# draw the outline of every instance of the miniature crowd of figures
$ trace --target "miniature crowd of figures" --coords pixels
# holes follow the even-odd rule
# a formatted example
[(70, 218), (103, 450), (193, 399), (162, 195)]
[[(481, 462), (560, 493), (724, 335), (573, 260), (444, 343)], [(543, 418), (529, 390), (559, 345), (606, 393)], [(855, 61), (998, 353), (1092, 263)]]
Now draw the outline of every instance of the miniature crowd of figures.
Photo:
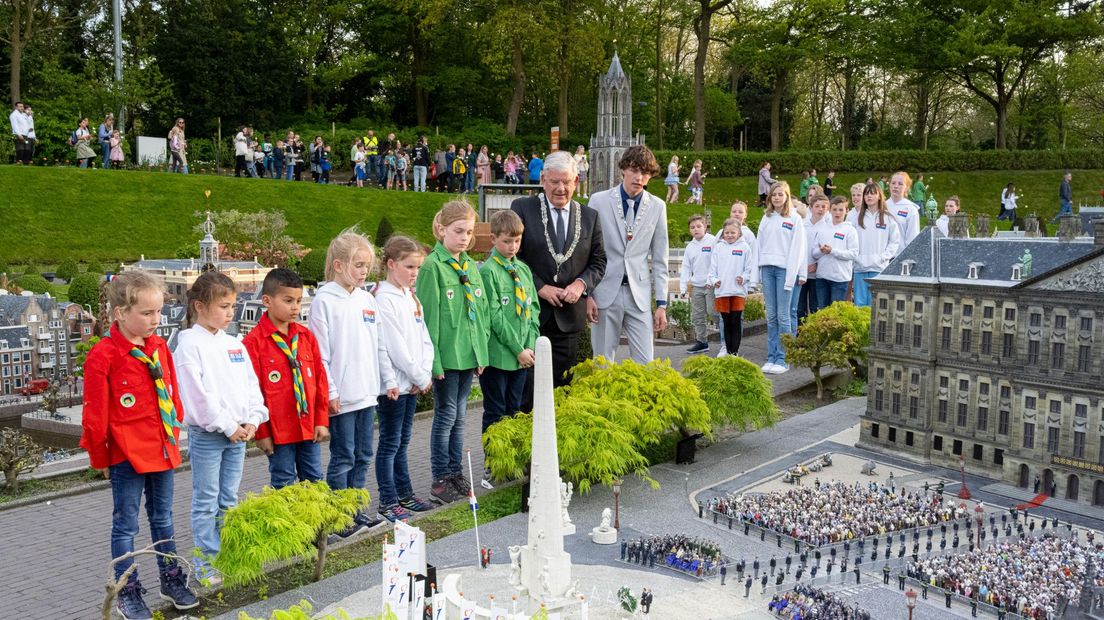
[(782, 482), (790, 484), (801, 484), (801, 478), (811, 473), (820, 472), (822, 468), (831, 466), (832, 462), (831, 453), (826, 453), (807, 464), (798, 464), (797, 466), (787, 469), (782, 478)]
[(725, 563), (718, 544), (713, 542), (679, 534), (675, 535), (648, 537), (635, 540), (621, 542), (621, 560), (653, 568), (657, 562), (673, 569), (700, 577), (717, 574), (717, 569)]
[[(851, 484), (837, 481), (822, 483), (818, 479), (814, 485), (762, 494), (734, 494), (711, 498), (706, 507), (716, 515), (741, 521), (746, 535), (751, 525), (817, 546), (947, 522), (968, 517), (965, 507), (943, 502), (941, 496), (931, 496), (874, 482), (864, 485), (858, 482)], [(766, 536), (761, 530), (761, 540)]]
[(799, 585), (792, 590), (774, 596), (767, 606), (768, 611), (781, 618), (828, 620), (870, 620), (871, 614), (855, 605), (850, 605), (843, 599), (832, 593), (808, 586)]
[(1000, 542), (966, 554), (929, 557), (908, 564), (908, 575), (922, 582), (1004, 610), (1012, 610), (1027, 618), (1045, 619), (1057, 617), (1063, 601), (1078, 601), (1089, 564), (1094, 564), (1095, 586), (1104, 586), (1104, 545), (1095, 544), (1082, 545), (1073, 537), (1066, 539), (1048, 534), (1038, 538), (1025, 538)]

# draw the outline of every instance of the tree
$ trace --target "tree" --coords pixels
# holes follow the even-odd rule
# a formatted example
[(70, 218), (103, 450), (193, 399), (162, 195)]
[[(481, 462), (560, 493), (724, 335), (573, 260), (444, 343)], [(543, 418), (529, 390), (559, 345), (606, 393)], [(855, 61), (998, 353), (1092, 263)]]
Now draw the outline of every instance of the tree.
[(382, 248), (386, 244), (388, 240), (394, 233), (394, 228), (389, 218), (383, 216), (378, 224), (374, 240), (375, 245)]
[(683, 375), (694, 382), (710, 411), (713, 425), (718, 426), (730, 424), (742, 430), (770, 427), (779, 419), (779, 413), (773, 398), (771, 384), (757, 365), (737, 356), (718, 358), (696, 356), (684, 360)]
[[(817, 400), (823, 400), (823, 388), (822, 367), (829, 366), (851, 370), (854, 359), (865, 355), (863, 350), (869, 339), (869, 314), (847, 302), (838, 302), (807, 317), (795, 336), (783, 333), (783, 343), (789, 361), (795, 365), (809, 368), (812, 372), (817, 386)], [(864, 331), (862, 315), (866, 315)]]
[(38, 467), (43, 461), (43, 450), (30, 436), (18, 429), (6, 427), (0, 429), (0, 471), (4, 472), (6, 489), (15, 492), (18, 488), (18, 476), (24, 473), (29, 473)]
[[(250, 260), (254, 258), (266, 266), (285, 266), (292, 257), (297, 258), (302, 255), (303, 247), (286, 234), (287, 221), (283, 211), (272, 211), (240, 212), (235, 209), (213, 213), (212, 218), (216, 225), (220, 240), (224, 246), (226, 257), (238, 260)], [(195, 233), (202, 233), (202, 226), (207, 214), (195, 212), (194, 217), (201, 220), (194, 228)]]
[(317, 284), (325, 280), (325, 263), (326, 249), (315, 249), (303, 256), (297, 267), (297, 272), (306, 284)]
[(100, 277), (91, 273), (80, 273), (69, 282), (68, 296), (70, 301), (83, 308), (87, 306), (95, 310), (98, 306)]
[(731, 4), (734, 0), (697, 0), (698, 10), (693, 23), (694, 31), (697, 41), (697, 48), (694, 59), (694, 78), (693, 85), (694, 109), (694, 130), (693, 149), (700, 151), (705, 149), (706, 115), (705, 86), (705, 71), (709, 45), (712, 40), (712, 22), (714, 15)]
[(68, 281), (73, 280), (79, 273), (79, 268), (76, 261), (68, 260), (61, 263), (58, 267), (55, 272), (56, 277)]
[(38, 294), (43, 294), (51, 291), (52, 288), (48, 281), (40, 275), (34, 274), (25, 274), (16, 279), (14, 284), (24, 291), (31, 291)]
[(44, 33), (57, 30), (66, 26), (73, 19), (65, 19), (61, 16), (55, 3), (50, 0), (4, 0), (0, 5), (8, 15), (8, 22), (6, 30), (0, 31), (0, 42), (5, 43), (9, 48), (10, 71), (9, 88), (11, 103), (22, 100), (22, 79), (23, 55), (30, 43)]

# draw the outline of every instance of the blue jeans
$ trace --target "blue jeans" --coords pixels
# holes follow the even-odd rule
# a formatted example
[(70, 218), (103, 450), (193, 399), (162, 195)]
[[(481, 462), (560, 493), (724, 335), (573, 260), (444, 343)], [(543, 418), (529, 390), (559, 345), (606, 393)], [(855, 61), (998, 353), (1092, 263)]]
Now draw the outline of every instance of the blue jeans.
[(427, 166), (419, 166), (415, 165), (413, 169), (414, 191), (419, 192), (426, 192), (426, 179), (428, 171)]
[(307, 440), (285, 444), (275, 444), (273, 453), (268, 457), (268, 468), (270, 473), (271, 487), (278, 489), (293, 484), (297, 481), (308, 481), (315, 482), (321, 480), (323, 476), (321, 461), (321, 449), (319, 444)]
[(110, 166), (110, 151), (111, 149), (109, 141), (101, 142), (102, 160), (102, 168), (107, 170)]
[(847, 292), (849, 284), (847, 281), (839, 282), (829, 280), (822, 278), (815, 279), (816, 285), (816, 292), (819, 308), (826, 308), (833, 303), (841, 301), (846, 301)]
[(1072, 202), (1068, 200), (1061, 199), (1060, 204), (1060, 210), (1056, 216), (1049, 222), (1052, 224), (1058, 221), (1062, 216), (1069, 215), (1073, 215), (1072, 206)]
[(193, 491), (191, 520), (193, 537), (196, 547), (202, 555), (195, 560), (201, 576), (208, 574), (210, 560), (219, 553), (221, 523), (226, 511), (236, 505), (239, 486), (242, 475), (247, 442), (231, 442), (227, 436), (220, 432), (208, 432), (198, 426), (188, 426), (189, 459), (192, 467)]
[[(156, 550), (166, 554), (177, 554), (172, 511), (174, 473), (171, 469), (162, 472), (138, 474), (128, 460), (109, 467), (113, 505), (111, 539), (111, 553), (113, 559), (134, 551), (134, 539), (139, 530), (138, 515), (143, 492), (146, 497), (146, 507), (152, 542), (167, 541), (157, 545)], [(133, 563), (133, 559), (118, 562), (113, 569), (116, 581)], [(157, 556), (157, 565), (163, 570), (175, 564), (171, 558)], [(137, 569), (128, 579), (131, 584), (138, 580)]]
[(474, 369), (465, 370), (445, 370), (443, 379), (434, 379), (433, 386), (435, 409), (431, 432), (431, 467), (434, 480), (463, 472), (462, 465), (465, 417), (467, 401), (470, 393)]
[[(383, 156), (376, 156), (374, 169), (376, 176), (376, 182), (382, 187), (385, 183), (385, 162)], [(372, 160), (373, 156), (369, 156), (369, 168), (372, 169)]]
[(814, 285), (815, 281), (808, 281), (804, 286), (799, 283), (795, 283), (792, 290), (790, 312), (790, 333), (796, 337), (800, 320), (809, 314), (810, 299), (809, 295)]
[(501, 419), (515, 414), (522, 410), (524, 390), (531, 369), (521, 369), (513, 371), (509, 371), (488, 366), (479, 378), (479, 382), (484, 395), (482, 423), (481, 431), (485, 434), (489, 426), (497, 422)]
[(464, 179), (464, 190), (470, 192), (474, 190), (474, 186), (475, 172), (474, 166), (469, 166), (466, 172)]
[(875, 277), (881, 272), (871, 271), (861, 272), (856, 270), (853, 277), (854, 299), (854, 304), (859, 307), (871, 307), (871, 298), (869, 286), (865, 280)]
[(786, 268), (770, 265), (761, 267), (761, 277), (766, 313), (768, 337), (768, 363), (785, 365), (785, 354), (781, 341), (781, 334), (790, 332), (790, 325), (792, 290), (786, 290)]
[(384, 507), (397, 504), (400, 499), (413, 495), (413, 490), (408, 467), (407, 450), (411, 438), (417, 401), (416, 394), (402, 394), (396, 401), (384, 396), (379, 397), (379, 441), (375, 459), (377, 484), (379, 491), (379, 506)]
[(335, 490), (351, 488), (358, 489), (365, 488), (369, 468), (373, 453), (372, 445), (376, 406), (372, 406), (330, 417), (330, 458), (327, 469), (326, 478), (330, 487)]
[(293, 177), (297, 164), (287, 164), (285, 167), (285, 180), (290, 181), (294, 178)]

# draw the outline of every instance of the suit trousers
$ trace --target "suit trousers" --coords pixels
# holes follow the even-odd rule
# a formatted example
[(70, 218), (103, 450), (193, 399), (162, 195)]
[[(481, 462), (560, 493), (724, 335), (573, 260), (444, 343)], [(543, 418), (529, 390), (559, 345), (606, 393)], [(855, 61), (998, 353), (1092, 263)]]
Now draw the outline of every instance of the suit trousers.
[(612, 303), (606, 309), (600, 309), (598, 323), (592, 328), (591, 337), (594, 356), (602, 355), (612, 363), (616, 361), (615, 357), (622, 331), (628, 338), (630, 357), (639, 364), (646, 364), (654, 359), (654, 338), (651, 312), (637, 310), (629, 285), (622, 285)]

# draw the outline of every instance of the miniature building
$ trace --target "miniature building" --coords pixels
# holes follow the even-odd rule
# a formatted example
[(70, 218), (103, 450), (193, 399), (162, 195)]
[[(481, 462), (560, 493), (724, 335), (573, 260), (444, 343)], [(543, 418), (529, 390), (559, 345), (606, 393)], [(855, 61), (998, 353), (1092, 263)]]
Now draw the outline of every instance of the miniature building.
[(590, 170), (589, 174), (590, 192), (593, 193), (611, 188), (621, 182), (621, 177), (618, 163), (624, 150), (630, 146), (644, 143), (642, 135), (632, 135), (632, 111), (633, 105), (631, 79), (623, 72), (618, 56), (615, 52), (607, 74), (600, 78), (598, 103), (597, 134), (591, 137), (590, 146)]
[[(873, 299), (867, 411), (861, 418), (861, 447), (957, 470), (961, 456), (967, 469), (1031, 490), (1040, 481), (1038, 492), (1086, 504), (1104, 505), (1104, 397), (1098, 380), (1104, 370), (1104, 234), (1065, 241), (1054, 238), (948, 238), (929, 227), (871, 283)], [(1096, 234), (1104, 230), (1103, 219), (1094, 221)]]
[[(9, 357), (10, 362), (4, 362), (5, 355), (0, 352), (0, 367), (10, 367), (12, 375), (3, 375), (4, 369), (0, 368), (0, 394), (15, 394), (31, 380), (36, 378), (61, 379), (70, 376), (73, 345), (70, 341), (68, 318), (66, 308), (70, 304), (62, 304), (50, 295), (0, 295), (0, 327), (23, 329), (30, 340), (30, 348), (24, 351), (22, 346), (18, 346), (22, 364), (18, 368), (23, 372), (16, 374), (17, 365), (13, 355)], [(8, 347), (13, 350), (20, 339), (10, 336), (5, 341)]]

